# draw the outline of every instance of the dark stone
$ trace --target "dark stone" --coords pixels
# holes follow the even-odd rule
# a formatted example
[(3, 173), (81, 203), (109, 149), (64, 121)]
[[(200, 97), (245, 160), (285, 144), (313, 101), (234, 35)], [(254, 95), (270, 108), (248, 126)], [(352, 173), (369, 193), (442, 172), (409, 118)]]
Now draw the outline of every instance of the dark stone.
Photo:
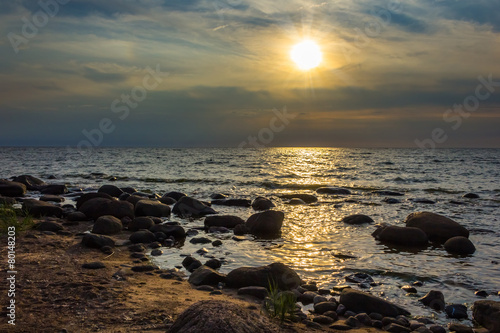
[(345, 276), (345, 279), (346, 281), (360, 284), (362, 283), (373, 284), (374, 282), (373, 278), (369, 275), (368, 274), (359, 272), (360, 273), (351, 274), (347, 276)]
[(158, 268), (157, 267), (152, 265), (137, 265), (139, 266), (134, 266), (130, 269), (134, 272), (148, 272), (153, 271)]
[(444, 248), (445, 246), (446, 251), (452, 254), (463, 255), (468, 255), (473, 254), (476, 250), (475, 246), (474, 245), (468, 238), (461, 236), (457, 236), (449, 239), (444, 243)]
[(251, 205), (254, 210), (267, 210), (272, 208), (275, 207), (275, 204), (270, 200), (264, 197), (257, 197), (252, 203)]
[(266, 288), (265, 287), (255, 286), (251, 286), (247, 287), (239, 288), (237, 294), (240, 295), (248, 295), (261, 299), (263, 299), (268, 296), (268, 292)]
[(327, 302), (322, 302), (315, 304), (314, 305), (314, 311), (319, 314), (323, 314), (326, 312), (331, 311), (335, 312), (337, 310), (338, 304), (334, 302), (333, 302), (325, 301)]
[(56, 222), (50, 221), (42, 221), (44, 222), (36, 223), (33, 227), (33, 228), (39, 231), (48, 231), (57, 232), (64, 229), (62, 225)]
[(496, 333), (500, 332), (500, 302), (496, 301), (485, 300), (481, 300), (475, 302), (473, 306), (473, 316), (474, 320), (484, 327), (488, 329), (492, 333)]
[(131, 203), (124, 201), (120, 201), (112, 199), (102, 198), (95, 198), (87, 201), (80, 206), (79, 210), (85, 214), (86, 216), (95, 220), (100, 217), (106, 215), (110, 215), (120, 219), (126, 216), (132, 218), (134, 217), (134, 207)]
[(462, 196), (465, 198), (474, 199), (476, 199), (480, 198), (480, 196), (474, 193), (468, 193)]
[(82, 239), (82, 245), (86, 247), (100, 249), (105, 246), (109, 246), (114, 247), (115, 243), (116, 242), (112, 239), (106, 236), (91, 234), (85, 234)]
[(94, 224), (92, 231), (92, 233), (106, 235), (111, 235), (116, 234), (122, 231), (123, 227), (121, 221), (117, 218), (109, 215), (105, 215), (98, 218)]
[(87, 269), (102, 269), (107, 267), (101, 262), (90, 262), (92, 263), (88, 263), (82, 264), (82, 268)]
[(150, 243), (155, 241), (156, 239), (155, 234), (148, 230), (141, 230), (134, 232), (131, 236), (130, 234), (129, 240), (133, 243)]
[(380, 313), (375, 312), (371, 312), (369, 315), (370, 318), (375, 321), (375, 320), (382, 321), (383, 317)]
[(135, 206), (135, 216), (147, 216), (162, 217), (166, 217), (170, 216), (171, 212), (170, 206), (163, 204), (159, 201), (147, 200), (142, 200), (137, 202)]
[(99, 188), (98, 193), (105, 193), (113, 197), (114, 197), (118, 198), (123, 192), (121, 189), (113, 185), (104, 185)]
[(320, 315), (313, 317), (313, 322), (320, 323), (318, 324), (324, 325), (328, 325), (332, 324), (335, 320), (330, 317), (321, 315)]
[(193, 257), (191, 256), (186, 256), (182, 262), (183, 267), (184, 267), (189, 270), (188, 268), (195, 264), (195, 266), (198, 266), (195, 269), (201, 266), (202, 266), (201, 262)]
[(30, 175), (20, 175), (22, 176), (17, 176), (12, 178), (12, 181), (15, 182), (23, 184), (26, 186), (27, 190), (33, 191), (37, 191), (44, 186), (47, 185), (45, 182), (37, 178)]
[(354, 316), (360, 323), (366, 326), (372, 326), (372, 319), (368, 316), (369, 315), (365, 313), (361, 313)]
[(371, 235), (381, 242), (386, 243), (409, 247), (416, 246), (423, 246), (428, 244), (428, 238), (426, 233), (422, 230), (418, 228), (409, 227), (389, 226), (381, 226)]
[(426, 204), (436, 204), (436, 201), (424, 198), (413, 198), (415, 199), (410, 199), (412, 202)]
[(152, 226), (149, 230), (154, 233), (159, 232), (163, 232), (166, 236), (168, 238), (172, 236), (175, 240), (181, 240), (186, 238), (186, 233), (184, 228), (178, 225), (159, 224), (155, 224), (157, 225)]
[(441, 291), (431, 290), (423, 297), (418, 300), (423, 303), (423, 304), (432, 308), (438, 311), (443, 311), (445, 307), (445, 302), (443, 293)]
[(161, 256), (163, 253), (163, 251), (159, 249), (155, 249), (151, 251), (151, 255), (154, 256)]
[(217, 233), (222, 234), (227, 233), (231, 233), (231, 230), (227, 228), (223, 227), (211, 227), (208, 229), (208, 233)]
[(224, 282), (226, 278), (226, 275), (218, 272), (210, 267), (202, 266), (193, 271), (188, 280), (188, 282), (192, 284), (197, 286), (202, 285), (216, 285), (220, 282)]
[(235, 207), (250, 207), (251, 205), (251, 201), (247, 199), (222, 199), (218, 200), (212, 200), (211, 203), (213, 205), (232, 206)]
[(335, 321), (338, 319), (338, 313), (337, 315), (336, 311), (328, 311), (323, 313), (324, 316), (327, 316), (331, 318)]
[(235, 235), (241, 236), (246, 234), (250, 232), (249, 231), (245, 224), (239, 224), (235, 226), (233, 231)]
[(131, 187), (121, 187), (123, 188), (119, 188), (125, 193), (132, 194), (138, 191), (135, 188)]
[(131, 223), (129, 223), (128, 228), (129, 231), (137, 231), (141, 229), (149, 229), (155, 225), (155, 224), (151, 218), (142, 216), (144, 217), (137, 217), (133, 219)]
[(240, 224), (244, 224), (245, 222), (244, 220), (237, 216), (225, 215), (215, 215), (213, 216), (209, 216), (205, 218), (204, 224), (206, 228), (213, 227), (223, 227), (232, 229), (233, 228)]
[(78, 211), (82, 205), (86, 202), (92, 199), (99, 198), (104, 198), (112, 200), (114, 198), (109, 195), (104, 193), (87, 193), (80, 196), (80, 197), (76, 199), (76, 207)]
[(260, 213), (256, 213), (249, 217), (245, 224), (248, 230), (253, 234), (257, 236), (266, 238), (270, 237), (273, 238), (279, 236), (283, 222), (285, 216), (283, 212), (270, 210)]
[(446, 333), (446, 329), (443, 327), (439, 325), (432, 325), (429, 327), (429, 331), (430, 330), (434, 333)]
[(211, 240), (205, 237), (198, 237), (190, 239), (190, 243), (195, 244), (207, 244), (212, 242)]
[(158, 199), (162, 204), (171, 205), (175, 204), (177, 201), (174, 199), (170, 197), (163, 197), (159, 199)]
[(222, 265), (221, 261), (217, 259), (214, 258), (209, 260), (205, 263), (205, 266), (209, 267), (215, 270), (219, 269)]
[(23, 201), (22, 209), (27, 212), (31, 215), (35, 217), (51, 216), (62, 217), (63, 211), (61, 207), (56, 206), (49, 203), (33, 199), (27, 199)]
[(468, 238), (469, 234), (469, 231), (456, 222), (444, 216), (428, 212), (416, 212), (418, 213), (413, 213), (408, 216), (405, 221), (407, 227), (415, 227), (423, 230), (428, 236), (429, 240), (443, 243), (452, 237), (461, 236)]
[(27, 190), (26, 186), (24, 184), (16, 182), (13, 182), (5, 180), (0, 180), (0, 195), (8, 197), (19, 197), (24, 196)]
[(349, 326), (350, 326), (354, 328), (360, 327), (362, 326), (360, 322), (353, 316), (349, 316), (345, 321), (345, 323)]
[(128, 247), (129, 251), (134, 252), (142, 252), (146, 251), (146, 247), (143, 244), (139, 243), (137, 244), (133, 244)]
[(315, 292), (309, 291), (307, 291), (297, 296), (297, 301), (298, 301), (305, 305), (314, 303), (314, 297), (318, 296), (317, 295)]
[(408, 311), (398, 306), (387, 301), (366, 293), (352, 289), (353, 288), (349, 288), (343, 290), (340, 297), (340, 303), (346, 306), (346, 308), (352, 311), (359, 312), (365, 312), (367, 313), (376, 312), (386, 316), (390, 316), (394, 317), (398, 315), (411, 315)]
[(180, 198), (174, 206), (172, 212), (177, 215), (184, 218), (189, 217), (200, 217), (211, 214), (217, 214), (217, 212), (213, 209), (200, 201), (190, 197), (185, 196)]
[(395, 333), (407, 333), (411, 332), (411, 329), (407, 327), (394, 323), (392, 323), (385, 327), (384, 326), (384, 330), (388, 332)]
[(396, 204), (401, 203), (401, 200), (393, 198), (384, 198), (382, 201), (388, 204)]
[(378, 191), (374, 191), (371, 193), (383, 196), (404, 196), (404, 193), (394, 191), (386, 190), (376, 190)]
[(318, 200), (316, 196), (310, 194), (298, 193), (296, 194), (283, 194), (279, 196), (280, 198), (287, 199), (292, 199), (290, 200), (296, 199), (300, 199), (306, 203), (308, 204), (317, 202)]
[(327, 302), (328, 300), (327, 298), (321, 295), (317, 295), (317, 297), (316, 295), (313, 301), (314, 304), (317, 304), (323, 302)]
[(216, 241), (212, 242), (212, 246), (217, 247), (217, 246), (221, 246), (223, 244), (221, 240), (214, 240)]
[(487, 292), (483, 290), (478, 290), (480, 291), (476, 291), (475, 294), (478, 297), (488, 297), (488, 292)]
[(226, 199), (226, 195), (225, 195), (221, 193), (214, 193), (210, 195), (210, 198), (213, 199), (217, 200), (220, 199)]
[(468, 317), (467, 311), (467, 307), (461, 304), (453, 304), (445, 307), (445, 311), (447, 315), (449, 318), (458, 319), (467, 319)]
[(43, 186), (40, 190), (41, 194), (60, 195), (68, 193), (68, 187), (67, 189), (66, 185), (60, 184), (54, 184), (52, 185), (47, 185)]
[(360, 214), (354, 214), (356, 215), (351, 215), (343, 218), (342, 221), (343, 222), (347, 224), (356, 225), (373, 223), (374, 222), (372, 218), (366, 215)]
[(351, 193), (351, 191), (347, 189), (343, 188), (329, 187), (323, 187), (316, 190), (316, 193), (321, 194), (326, 194), (345, 195), (350, 195)]
[(415, 287), (407, 285), (403, 286), (400, 288), (408, 293), (412, 293), (411, 294), (417, 293), (417, 289)]
[(56, 202), (60, 203), (65, 201), (65, 198), (61, 197), (62, 196), (50, 195), (45, 195), (39, 198), (40, 201), (51, 202)]
[(182, 197), (186, 197), (187, 195), (185, 193), (172, 191), (173, 192), (169, 192), (163, 195), (163, 198), (168, 197), (172, 198), (177, 201), (179, 201)]
[(269, 287), (269, 281), (274, 281), (281, 290), (287, 290), (295, 288), (301, 284), (301, 280), (297, 273), (282, 263), (274, 263), (266, 266), (254, 267), (243, 267), (235, 269), (228, 274), (226, 282), (229, 287), (236, 288), (251, 286)]

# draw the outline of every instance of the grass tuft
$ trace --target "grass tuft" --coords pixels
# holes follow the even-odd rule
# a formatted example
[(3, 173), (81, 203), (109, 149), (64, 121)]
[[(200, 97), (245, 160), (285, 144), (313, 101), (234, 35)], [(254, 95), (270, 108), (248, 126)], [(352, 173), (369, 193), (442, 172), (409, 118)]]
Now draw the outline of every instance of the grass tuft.
[(279, 318), (282, 324), (286, 318), (294, 319), (295, 316), (294, 313), (296, 309), (295, 305), (297, 300), (295, 295), (291, 292), (286, 291), (284, 292), (280, 291), (276, 282), (272, 278), (269, 282), (268, 295), (264, 302), (264, 309), (267, 314), (272, 318)]
[(15, 227), (16, 235), (23, 231), (33, 228), (34, 222), (33, 217), (29, 214), (18, 209), (14, 209), (11, 205), (0, 205), (0, 235), (7, 235), (9, 227)]

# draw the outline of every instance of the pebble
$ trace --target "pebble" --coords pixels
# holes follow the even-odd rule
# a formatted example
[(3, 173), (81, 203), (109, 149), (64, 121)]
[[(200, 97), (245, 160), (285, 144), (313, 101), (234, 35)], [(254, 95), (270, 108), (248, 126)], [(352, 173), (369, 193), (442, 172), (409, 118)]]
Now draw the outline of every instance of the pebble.
[(161, 256), (163, 253), (163, 251), (159, 249), (155, 249), (151, 251), (151, 255), (154, 256)]
[(417, 293), (417, 289), (415, 287), (407, 285), (403, 286), (400, 288), (408, 293)]
[(216, 241), (212, 242), (212, 246), (217, 247), (217, 246), (221, 246), (223, 244), (221, 240), (214, 240)]

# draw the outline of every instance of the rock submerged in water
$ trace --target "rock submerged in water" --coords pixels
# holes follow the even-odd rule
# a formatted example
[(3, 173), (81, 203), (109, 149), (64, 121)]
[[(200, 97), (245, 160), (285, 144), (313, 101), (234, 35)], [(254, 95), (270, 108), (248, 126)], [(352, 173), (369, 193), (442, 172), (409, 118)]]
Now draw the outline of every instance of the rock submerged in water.
[(445, 246), (446, 251), (452, 254), (463, 255), (469, 255), (473, 254), (476, 250), (475, 246), (474, 245), (468, 238), (460, 236), (456, 236), (449, 239), (444, 243), (444, 248)]
[(271, 238), (279, 236), (283, 222), (284, 218), (284, 213), (280, 211), (269, 210), (261, 213), (256, 213), (249, 217), (245, 224), (247, 228), (250, 232), (256, 236), (266, 238), (271, 237)]
[(275, 204), (270, 200), (264, 197), (257, 197), (252, 203), (251, 205), (254, 210), (267, 210), (275, 207)]
[(37, 191), (44, 186), (47, 185), (44, 181), (33, 176), (29, 175), (20, 175), (22, 176), (17, 176), (12, 178), (12, 181), (15, 182), (24, 184), (26, 186), (27, 190), (33, 191)]
[(169, 206), (158, 201), (150, 200), (141, 200), (136, 203), (135, 208), (135, 215), (138, 216), (166, 217), (170, 216), (171, 210)]
[(193, 271), (188, 280), (188, 282), (196, 286), (203, 285), (218, 285), (218, 283), (226, 281), (226, 275), (218, 272), (207, 266), (203, 265)]
[(215, 210), (196, 199), (187, 196), (183, 196), (177, 201), (172, 210), (173, 213), (181, 217), (200, 217), (212, 214), (218, 214)]
[(294, 270), (281, 263), (274, 263), (266, 266), (254, 267), (241, 267), (232, 271), (227, 275), (226, 282), (227, 286), (233, 288), (239, 288), (253, 286), (258, 286), (268, 288), (270, 281), (274, 281), (282, 291), (296, 288), (301, 285), (301, 279)]
[(413, 247), (414, 246), (424, 246), (428, 244), (428, 238), (425, 232), (418, 228), (410, 227), (388, 226), (381, 226), (372, 233), (373, 237), (381, 242), (403, 246)]
[(469, 237), (469, 231), (458, 223), (444, 216), (429, 212), (417, 212), (409, 215), (408, 216), (405, 221), (407, 227), (415, 227), (423, 230), (427, 235), (430, 241), (442, 243), (446, 242), (450, 238), (458, 236)]
[(26, 185), (25, 185), (21, 183), (4, 180), (0, 180), (0, 195), (7, 197), (20, 197), (24, 196), (27, 190)]
[(150, 228), (149, 231), (154, 232), (152, 233), (162, 232), (167, 238), (172, 236), (176, 240), (181, 240), (186, 238), (186, 232), (184, 228), (178, 225), (158, 224), (156, 224)]
[(473, 316), (475, 321), (486, 328), (492, 333), (500, 333), (500, 302), (487, 300), (482, 300), (474, 302), (473, 309)]
[(443, 293), (440, 291), (435, 290), (431, 290), (423, 297), (419, 299), (419, 301), (435, 310), (439, 311), (443, 311), (445, 307), (445, 301)]
[(23, 201), (22, 209), (30, 214), (35, 217), (50, 216), (61, 217), (63, 213), (62, 208), (46, 202), (33, 199), (27, 199)]
[(231, 229), (235, 228), (236, 226), (240, 224), (244, 224), (245, 222), (244, 220), (237, 216), (227, 215), (212, 215), (214, 216), (210, 216), (206, 217), (204, 222), (205, 228), (216, 227), (223, 227)]
[(468, 319), (467, 308), (465, 305), (459, 304), (453, 304), (445, 307), (445, 311), (448, 317), (448, 318), (459, 319)]
[(360, 214), (356, 214), (348, 216), (347, 216), (342, 219), (342, 223), (343, 222), (347, 224), (356, 225), (373, 223), (374, 221), (372, 218), (366, 215)]
[(361, 312), (370, 313), (374, 312), (379, 313), (385, 316), (394, 317), (401, 315), (411, 315), (408, 311), (398, 306), (387, 301), (369, 294), (351, 288), (347, 288), (342, 291), (339, 302), (345, 306), (348, 310), (361, 313)]
[(279, 332), (280, 328), (271, 322), (267, 317), (240, 306), (232, 302), (215, 300), (209, 300), (205, 301), (200, 301), (192, 305), (181, 314), (167, 332), (172, 333), (182, 332), (185, 333), (213, 333), (211, 332), (224, 333), (247, 332), (271, 333)]
[(343, 188), (333, 187), (323, 187), (316, 190), (316, 193), (321, 194), (326, 194), (345, 195), (350, 195), (351, 193), (351, 191), (347, 189)]
[(284, 199), (288, 199), (292, 200), (295, 199), (299, 199), (306, 203), (307, 204), (314, 203), (318, 201), (317, 197), (315, 195), (303, 193), (297, 193), (293, 194), (283, 194), (279, 196), (280, 198)]

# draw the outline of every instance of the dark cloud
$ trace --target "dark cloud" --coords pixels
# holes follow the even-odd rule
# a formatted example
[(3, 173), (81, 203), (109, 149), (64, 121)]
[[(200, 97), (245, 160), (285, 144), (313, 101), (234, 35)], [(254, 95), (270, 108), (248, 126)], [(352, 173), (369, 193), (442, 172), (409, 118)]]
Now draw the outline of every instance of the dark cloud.
[(119, 73), (105, 73), (89, 67), (84, 66), (84, 77), (95, 82), (119, 82), (124, 80), (128, 77), (126, 75)]

